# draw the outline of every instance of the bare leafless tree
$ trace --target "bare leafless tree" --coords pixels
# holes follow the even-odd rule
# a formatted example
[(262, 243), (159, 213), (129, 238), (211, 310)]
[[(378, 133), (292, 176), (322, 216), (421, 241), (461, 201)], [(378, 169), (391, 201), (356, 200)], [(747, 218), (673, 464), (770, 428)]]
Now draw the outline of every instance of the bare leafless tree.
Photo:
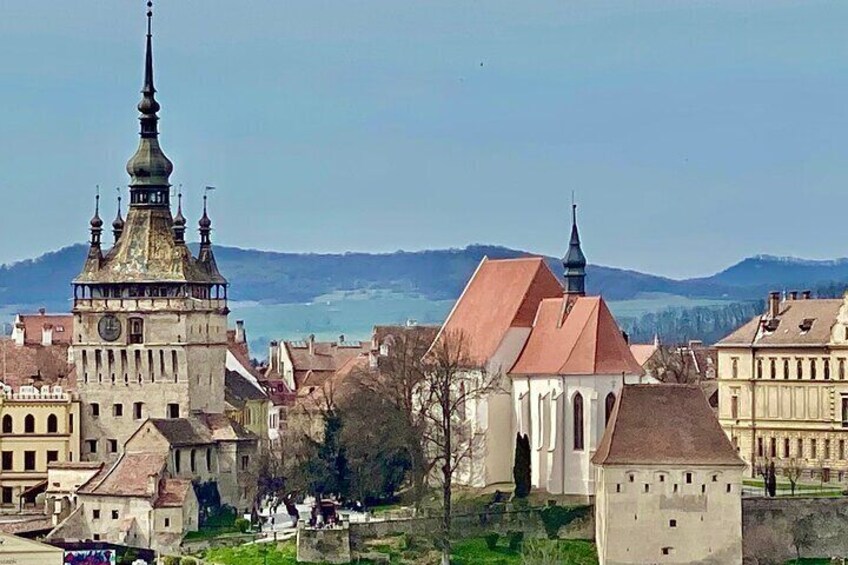
[(803, 472), (803, 467), (798, 459), (792, 457), (783, 468), (783, 473), (784, 475), (790, 483), (791, 495), (794, 497), (797, 483)]
[(664, 383), (685, 384), (698, 383), (700, 379), (692, 354), (692, 350), (685, 346), (660, 346), (645, 366), (646, 371)]
[(426, 425), (424, 433), (426, 449), (442, 491), (442, 524), (440, 540), (443, 565), (448, 565), (450, 559), (451, 537), (452, 497), (454, 484), (459, 474), (473, 467), (471, 457), (479, 438), (469, 418), (469, 408), (477, 404), (498, 391), (499, 377), (491, 374), (470, 356), (468, 337), (460, 333), (442, 333), (426, 356), (426, 370), (418, 396), (426, 417)]

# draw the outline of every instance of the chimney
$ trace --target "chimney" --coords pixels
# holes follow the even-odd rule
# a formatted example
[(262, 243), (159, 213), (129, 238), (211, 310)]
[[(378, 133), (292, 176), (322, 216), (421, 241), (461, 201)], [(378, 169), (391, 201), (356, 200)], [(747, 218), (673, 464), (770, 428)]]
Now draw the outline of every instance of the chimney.
[(308, 338), (308, 350), (310, 355), (314, 355), (315, 334), (310, 334)]
[(789, 300), (797, 300), (798, 296), (798, 292), (797, 290), (793, 290), (789, 292)]
[(15, 344), (19, 346), (23, 346), (25, 342), (25, 325), (22, 319), (20, 314), (17, 314), (15, 320), (12, 334), (12, 338)]
[(339, 339), (338, 341), (339, 345), (343, 344), (345, 342), (345, 338), (344, 334), (340, 334), (342, 335), (339, 335)]
[(811, 291), (809, 290), (804, 290), (802, 293), (802, 299), (805, 300), (809, 300), (811, 297)]
[(271, 371), (279, 373), (279, 356), (278, 341), (270, 341), (269, 346), (269, 364)]
[(38, 309), (38, 313), (42, 316), (44, 316), (46, 313), (46, 308), (44, 307), (42, 307)]
[(44, 324), (42, 331), (42, 346), (49, 346), (53, 344), (53, 324)]
[(769, 293), (768, 304), (768, 319), (776, 319), (779, 313), (780, 299), (780, 293), (775, 291)]
[(244, 320), (236, 320), (236, 330), (235, 339), (236, 343), (246, 343), (246, 336), (244, 326)]

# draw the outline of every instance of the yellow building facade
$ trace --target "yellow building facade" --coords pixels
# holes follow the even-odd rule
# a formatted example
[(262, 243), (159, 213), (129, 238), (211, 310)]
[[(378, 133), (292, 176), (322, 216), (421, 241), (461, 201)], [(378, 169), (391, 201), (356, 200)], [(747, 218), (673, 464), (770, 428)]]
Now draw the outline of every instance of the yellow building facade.
[(35, 488), (46, 486), (48, 464), (55, 462), (66, 462), (78, 460), (80, 451), (79, 428), (79, 403), (75, 395), (57, 386), (36, 388), (32, 386), (22, 386), (17, 391), (7, 387), (0, 392), (0, 512), (16, 512), (29, 507), (35, 508), (35, 495), (44, 489)]
[(773, 292), (769, 297), (765, 314), (753, 319), (718, 343), (719, 419), (722, 427), (748, 465), (748, 473), (755, 474), (758, 467), (773, 462), (779, 471), (790, 467), (801, 467), (804, 471), (803, 479), (814, 478), (825, 482), (848, 481), (848, 373), (848, 299), (811, 299), (808, 293), (790, 293), (785, 297)]

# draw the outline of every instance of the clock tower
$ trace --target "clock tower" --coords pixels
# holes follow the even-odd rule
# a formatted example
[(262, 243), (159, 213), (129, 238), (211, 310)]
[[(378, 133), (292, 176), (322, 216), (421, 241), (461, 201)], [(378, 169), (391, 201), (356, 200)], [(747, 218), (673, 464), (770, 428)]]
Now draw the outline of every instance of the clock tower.
[(227, 282), (219, 273), (211, 246), (211, 223), (205, 206), (199, 223), (200, 249), (195, 258), (185, 242), (186, 221), (179, 198), (175, 217), (172, 213), (170, 175), (174, 167), (160, 147), (158, 136), (159, 104), (155, 98), (150, 11), (148, 21), (142, 99), (138, 105), (140, 125), (140, 145), (125, 167), (129, 175), (129, 206), (125, 221), (119, 208), (113, 226), (114, 244), (104, 251), (101, 241), (103, 222), (100, 217), (99, 195), (90, 227), (90, 247), (82, 270), (73, 282), (74, 331), (72, 348), (81, 407), (82, 458), (90, 460), (108, 460), (118, 456), (125, 442), (147, 418), (185, 418), (202, 413), (223, 413), (227, 325)]

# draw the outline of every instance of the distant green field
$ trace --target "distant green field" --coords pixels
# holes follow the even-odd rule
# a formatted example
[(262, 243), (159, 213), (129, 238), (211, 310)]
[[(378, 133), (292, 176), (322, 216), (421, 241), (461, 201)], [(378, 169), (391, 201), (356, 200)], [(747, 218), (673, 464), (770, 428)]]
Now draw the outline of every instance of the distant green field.
[[(314, 302), (305, 304), (284, 304), (232, 303), (231, 325), (237, 319), (244, 319), (253, 351), (258, 356), (264, 356), (268, 340), (300, 340), (314, 333), (319, 340), (335, 340), (343, 333), (347, 339), (369, 339), (373, 324), (400, 324), (412, 319), (422, 324), (441, 324), (449, 313), (454, 301), (450, 300), (437, 301), (384, 292), (356, 291), (322, 296)], [(609, 302), (610, 307), (617, 318), (634, 318), (649, 312), (657, 312), (670, 307), (686, 308), (725, 304), (720, 300), (693, 299), (667, 294), (651, 294), (632, 300)]]

